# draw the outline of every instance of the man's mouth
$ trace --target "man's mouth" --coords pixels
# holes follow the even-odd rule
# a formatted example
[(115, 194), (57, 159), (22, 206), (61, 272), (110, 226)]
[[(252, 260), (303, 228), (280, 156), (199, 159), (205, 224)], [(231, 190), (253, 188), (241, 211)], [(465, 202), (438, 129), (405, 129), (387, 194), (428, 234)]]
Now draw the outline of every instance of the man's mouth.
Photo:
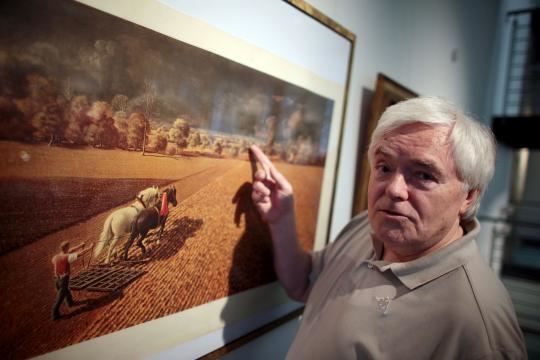
[(401, 212), (395, 211), (394, 210), (382, 209), (380, 211), (389, 216), (394, 217), (402, 217), (409, 218), (407, 215)]

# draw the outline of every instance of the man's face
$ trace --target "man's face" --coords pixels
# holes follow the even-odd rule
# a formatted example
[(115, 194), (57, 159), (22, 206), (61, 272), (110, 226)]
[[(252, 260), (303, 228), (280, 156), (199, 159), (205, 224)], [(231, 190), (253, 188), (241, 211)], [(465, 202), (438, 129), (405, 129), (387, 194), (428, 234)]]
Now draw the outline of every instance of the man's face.
[(418, 123), (401, 126), (383, 137), (375, 145), (368, 190), (368, 214), (375, 237), (384, 243), (385, 248), (403, 256), (413, 256), (428, 250), (441, 241), (453, 240), (459, 230), (459, 217), (467, 208), (471, 200), (457, 174), (451, 152), (449, 140), (449, 128), (441, 126), (433, 127)]

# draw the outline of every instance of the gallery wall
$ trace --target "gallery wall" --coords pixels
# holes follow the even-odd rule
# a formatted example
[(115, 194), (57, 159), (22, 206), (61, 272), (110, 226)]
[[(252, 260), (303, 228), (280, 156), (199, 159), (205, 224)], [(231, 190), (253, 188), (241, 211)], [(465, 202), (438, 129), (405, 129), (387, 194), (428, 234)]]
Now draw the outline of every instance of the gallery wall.
[[(350, 219), (355, 180), (357, 143), (360, 135), (360, 120), (366, 115), (377, 74), (381, 72), (420, 94), (441, 96), (464, 108), (488, 125), (496, 103), (497, 74), (500, 60), (498, 53), (501, 46), (496, 26), (501, 21), (499, 1), (487, 0), (468, 1), (464, 0), (411, 0), (398, 2), (390, 0), (312, 0), (308, 2), (357, 35), (344, 134), (331, 233), (333, 238)], [(290, 344), (297, 321), (285, 325), (229, 354), (226, 359), (237, 359), (253, 357), (260, 359), (282, 358)], [(511, 159), (503, 148), (501, 161), (498, 165), (503, 171), (498, 173), (496, 190), (486, 196), (487, 210), (496, 213), (505, 201), (493, 206), (495, 194), (506, 200), (505, 192), (508, 183), (507, 170)]]
[(336, 201), (339, 212), (335, 214), (332, 230), (334, 237), (347, 222), (351, 204), (351, 195), (354, 188), (356, 156), (355, 150), (359, 135), (359, 121), (369, 102), (369, 96), (363, 96), (373, 89), (377, 73), (381, 72), (420, 94), (441, 96), (461, 106), (484, 122), (489, 122), (491, 68), (496, 65), (492, 53), (495, 42), (495, 28), (498, 8), (495, 2), (487, 0), (472, 3), (465, 1), (428, 1), (416, 0), (407, 2), (377, 1), (348, 2), (336, 1), (313, 1), (313, 5), (341, 23), (357, 35), (357, 40), (351, 86), (349, 97), (348, 117), (345, 130)]

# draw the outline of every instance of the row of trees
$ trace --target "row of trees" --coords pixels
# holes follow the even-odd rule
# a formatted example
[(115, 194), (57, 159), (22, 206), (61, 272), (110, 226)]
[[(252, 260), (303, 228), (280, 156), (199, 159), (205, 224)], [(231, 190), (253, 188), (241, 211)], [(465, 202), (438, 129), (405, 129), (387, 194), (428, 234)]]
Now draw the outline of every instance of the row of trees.
[(171, 128), (161, 127), (152, 131), (149, 117), (153, 114), (156, 100), (155, 91), (150, 85), (140, 97), (132, 99), (120, 94), (113, 97), (110, 102), (100, 100), (90, 101), (86, 95), (76, 95), (71, 92), (69, 82), (62, 87), (63, 91), (58, 91), (58, 86), (49, 79), (43, 76), (33, 74), (26, 77), (25, 96), (20, 98), (13, 96), (0, 96), (0, 139), (34, 142), (47, 142), (50, 146), (63, 144), (76, 145), (88, 145), (100, 148), (116, 148), (134, 150), (142, 150), (150, 135), (152, 142), (150, 147), (162, 152), (170, 142), (180, 149), (189, 146), (210, 146), (212, 141), (211, 137), (190, 132), (190, 125), (188, 121), (180, 118), (176, 120)]
[(204, 150), (219, 154), (225, 153), (230, 156), (236, 156), (248, 149), (249, 143), (244, 140), (237, 141), (218, 136), (214, 136), (196, 129), (192, 129), (188, 121), (181, 118), (176, 119), (170, 128), (163, 126), (153, 129), (143, 113), (137, 112), (127, 113), (122, 105), (118, 111), (120, 99), (125, 104), (124, 96), (116, 96), (110, 104), (104, 101), (97, 101), (90, 103), (86, 96), (75, 96), (68, 102), (60, 98), (51, 103), (40, 105), (28, 98), (12, 100), (6, 97), (0, 97), (0, 137), (4, 139), (31, 142), (46, 142), (50, 145), (68, 144), (73, 145), (88, 145), (100, 148), (117, 148), (129, 150), (142, 150), (146, 142), (146, 151), (165, 153), (173, 155), (188, 148), (195, 150)]
[(189, 122), (181, 118), (177, 118), (170, 128), (163, 126), (151, 132), (148, 137), (148, 142), (145, 151), (161, 153), (172, 155), (189, 151), (200, 153), (210, 153), (232, 157), (237, 157), (243, 154), (247, 153), (249, 146), (254, 143), (245, 139), (232, 136), (214, 135), (199, 129), (191, 128)]
[(156, 94), (155, 88), (148, 84), (141, 96), (132, 99), (120, 94), (113, 97), (110, 102), (100, 100), (92, 101), (85, 95), (76, 95), (72, 93), (69, 82), (60, 86), (44, 76), (33, 74), (26, 76), (25, 97), (0, 96), (0, 139), (13, 140), (28, 142), (45, 142), (51, 145), (87, 145), (99, 148), (117, 148), (129, 150), (144, 150), (173, 154), (188, 148), (210, 151), (221, 155), (225, 150), (228, 155), (234, 155), (246, 150), (249, 145), (244, 141), (235, 141), (206, 133), (196, 129), (192, 129), (188, 120), (181, 118), (176, 119), (171, 127), (162, 126), (153, 130), (149, 118), (155, 114)]
[(150, 126), (147, 117), (134, 106), (129, 106), (128, 98), (124, 95), (116, 95), (110, 103), (105, 101), (91, 101), (84, 95), (75, 95), (57, 92), (55, 87), (48, 78), (38, 75), (28, 75), (27, 80), (27, 97), (19, 98), (8, 96), (0, 96), (0, 138), (5, 139), (31, 142), (46, 142), (50, 145), (61, 144), (88, 145), (99, 147), (116, 147), (126, 149), (141, 149), (143, 144), (145, 129)]
[[(51, 145), (84, 145), (99, 148), (118, 148), (128, 150), (142, 150), (173, 155), (187, 150), (236, 157), (246, 153), (252, 142), (240, 137), (211, 134), (203, 130), (192, 128), (188, 120), (178, 117), (170, 127), (164, 126), (152, 129), (149, 119), (154, 113), (156, 98), (155, 90), (149, 85), (141, 96), (131, 99), (124, 95), (115, 95), (110, 102), (100, 100), (90, 101), (87, 96), (71, 94), (69, 83), (65, 85), (62, 92), (57, 91), (57, 87), (48, 78), (38, 75), (28, 75), (26, 81), (26, 97), (0, 96), (0, 139), (30, 142), (45, 142)], [(316, 164), (322, 163), (317, 154), (317, 148), (310, 138), (301, 136), (284, 144), (271, 142), (267, 143), (265, 149), (270, 154), (279, 154), (282, 159), (291, 163)]]

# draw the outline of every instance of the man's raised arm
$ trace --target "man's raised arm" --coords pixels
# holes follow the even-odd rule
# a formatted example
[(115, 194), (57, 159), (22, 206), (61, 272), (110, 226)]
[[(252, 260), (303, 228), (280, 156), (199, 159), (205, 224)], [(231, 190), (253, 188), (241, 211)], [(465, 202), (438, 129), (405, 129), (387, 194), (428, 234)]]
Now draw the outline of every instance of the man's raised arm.
[(269, 225), (271, 232), (274, 250), (274, 267), (280, 281), (290, 297), (295, 300), (305, 302), (309, 293), (309, 275), (311, 271), (311, 257), (298, 243), (296, 231), (293, 192), (292, 186), (276, 168), (264, 153), (256, 146), (251, 146), (252, 153), (262, 167), (254, 176), (252, 199), (262, 217)]

